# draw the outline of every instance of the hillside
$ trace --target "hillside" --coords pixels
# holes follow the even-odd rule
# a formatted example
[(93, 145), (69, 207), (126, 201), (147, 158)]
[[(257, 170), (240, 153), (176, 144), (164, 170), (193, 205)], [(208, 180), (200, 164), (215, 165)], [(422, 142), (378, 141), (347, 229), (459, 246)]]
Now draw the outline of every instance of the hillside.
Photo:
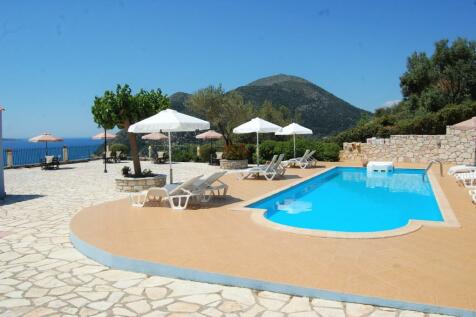
[[(275, 106), (284, 106), (289, 109), (293, 117), (300, 118), (299, 123), (312, 129), (315, 135), (326, 136), (336, 133), (354, 126), (363, 114), (368, 114), (367, 111), (360, 109), (337, 97), (311, 82), (299, 77), (280, 74), (259, 79), (248, 84), (249, 85), (239, 87), (234, 90), (242, 96), (246, 102), (250, 102), (257, 106), (261, 106), (265, 100), (269, 101)], [(185, 111), (185, 102), (189, 95), (181, 91), (170, 96), (171, 106), (174, 110)]]

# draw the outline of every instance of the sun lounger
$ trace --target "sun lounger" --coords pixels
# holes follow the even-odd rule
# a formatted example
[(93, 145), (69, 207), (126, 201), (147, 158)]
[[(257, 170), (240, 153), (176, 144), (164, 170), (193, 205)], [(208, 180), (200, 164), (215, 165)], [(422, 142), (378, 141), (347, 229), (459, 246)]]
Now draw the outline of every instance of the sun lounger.
[(194, 192), (199, 196), (201, 202), (208, 202), (213, 197), (219, 196), (223, 197), (226, 196), (228, 189), (228, 185), (222, 182), (220, 178), (226, 174), (226, 171), (219, 171), (221, 172), (216, 172), (204, 177), (200, 178), (193, 184), (195, 187)]
[(256, 176), (263, 175), (268, 181), (273, 180), (276, 176), (280, 176), (284, 175), (286, 168), (282, 163), (283, 157), (284, 159), (284, 154), (280, 154), (277, 158), (276, 154), (268, 165), (262, 166), (258, 166), (254, 167), (244, 170), (238, 171), (240, 174), (240, 179), (244, 179), (252, 176)]
[(306, 150), (306, 151), (302, 157), (295, 158), (282, 162), (286, 166), (294, 166), (298, 165), (301, 169), (304, 169), (311, 165), (312, 161), (313, 160), (312, 155), (314, 155), (315, 151)]
[(212, 156), (211, 158), (210, 165), (220, 165), (220, 160), (221, 160), (223, 156), (223, 152), (216, 152), (215, 155), (215, 157)]
[(460, 173), (476, 172), (476, 166), (466, 165), (455, 165), (457, 166), (453, 166), (448, 169), (448, 175), (452, 175), (454, 176)]
[(455, 174), (455, 178), (456, 177), (458, 183), (470, 188), (476, 187), (476, 172), (468, 172), (466, 173), (459, 173)]
[(165, 152), (163, 151), (159, 151), (157, 152), (157, 156), (155, 162), (156, 163), (165, 163)]
[(155, 202), (159, 203), (163, 200), (167, 200), (172, 208), (178, 210), (182, 210), (186, 208), (190, 199), (194, 196), (201, 195), (202, 191), (197, 190), (197, 181), (204, 175), (198, 175), (200, 176), (193, 177), (186, 181), (180, 184), (168, 184), (163, 187), (153, 187), (140, 193), (132, 194), (129, 197), (131, 202), (134, 207), (143, 207), (148, 202)]
[(47, 170), (45, 169), (58, 169), (59, 167), (59, 159), (56, 157), (52, 155), (50, 156), (46, 156), (40, 161), (41, 169)]

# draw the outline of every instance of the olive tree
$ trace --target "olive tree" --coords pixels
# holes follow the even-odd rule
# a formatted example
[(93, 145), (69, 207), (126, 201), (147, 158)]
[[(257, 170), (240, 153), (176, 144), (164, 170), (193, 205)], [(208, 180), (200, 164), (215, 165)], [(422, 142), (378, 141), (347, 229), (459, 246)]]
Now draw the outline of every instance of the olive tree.
[[(92, 112), (95, 122), (104, 129), (111, 129), (117, 126), (118, 128), (128, 130), (129, 126), (156, 113), (169, 107), (170, 102), (166, 95), (162, 93), (160, 89), (147, 91), (141, 89), (137, 94), (133, 95), (129, 86), (126, 84), (123, 86), (117, 85), (115, 92), (107, 90), (101, 97), (95, 97)], [(128, 133), (128, 137), (134, 169), (134, 173), (137, 177), (141, 175), (141, 168), (138, 153), (138, 149), (136, 135), (132, 133)]]
[(204, 118), (211, 123), (214, 128), (223, 135), (224, 140), (227, 145), (232, 144), (232, 132), (233, 128), (242, 123), (251, 117), (253, 109), (252, 105), (244, 102), (243, 98), (238, 93), (234, 92), (225, 93), (222, 87), (209, 86), (209, 87), (199, 90), (189, 97), (186, 104), (187, 108), (192, 112)]

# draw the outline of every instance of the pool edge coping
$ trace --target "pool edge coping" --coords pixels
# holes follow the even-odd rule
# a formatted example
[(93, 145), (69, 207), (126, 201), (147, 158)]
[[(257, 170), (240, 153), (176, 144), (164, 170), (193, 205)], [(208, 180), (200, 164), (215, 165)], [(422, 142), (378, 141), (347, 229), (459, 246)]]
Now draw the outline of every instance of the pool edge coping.
[(409, 310), (427, 313), (443, 314), (464, 317), (476, 317), (476, 311), (461, 308), (440, 306), (435, 305), (390, 299), (378, 297), (339, 292), (321, 289), (254, 279), (188, 268), (180, 267), (117, 255), (115, 255), (88, 243), (82, 240), (70, 230), (70, 240), (76, 249), (88, 257), (106, 266), (113, 268), (141, 273), (204, 283), (209, 283), (235, 287), (242, 287), (256, 290), (273, 292), (297, 296), (317, 298), (345, 302), (371, 305), (381, 307), (388, 307), (403, 310)]
[[(424, 226), (445, 228), (457, 228), (461, 227), (448, 200), (432, 170), (428, 171), (427, 175), (434, 195), (444, 221), (434, 221), (410, 219), (406, 225), (395, 229), (371, 232), (342, 232), (326, 230), (299, 228), (277, 223), (270, 220), (264, 216), (266, 209), (246, 207), (249, 205), (277, 194), (327, 172), (339, 167), (340, 166), (332, 166), (285, 186), (234, 206), (229, 210), (250, 212), (250, 217), (253, 222), (271, 229), (281, 231), (297, 234), (327, 238), (352, 239), (375, 239), (396, 237), (412, 233), (420, 229)], [(362, 166), (349, 166), (360, 168)]]

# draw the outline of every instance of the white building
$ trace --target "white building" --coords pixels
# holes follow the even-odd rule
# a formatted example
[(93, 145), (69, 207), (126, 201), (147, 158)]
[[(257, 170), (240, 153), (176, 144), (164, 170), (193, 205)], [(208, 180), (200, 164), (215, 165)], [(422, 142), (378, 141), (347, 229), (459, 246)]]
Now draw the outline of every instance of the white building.
[(5, 192), (4, 179), (4, 172), (3, 153), (2, 124), (2, 114), (4, 110), (5, 109), (0, 106), (0, 199), (4, 198), (6, 194)]

